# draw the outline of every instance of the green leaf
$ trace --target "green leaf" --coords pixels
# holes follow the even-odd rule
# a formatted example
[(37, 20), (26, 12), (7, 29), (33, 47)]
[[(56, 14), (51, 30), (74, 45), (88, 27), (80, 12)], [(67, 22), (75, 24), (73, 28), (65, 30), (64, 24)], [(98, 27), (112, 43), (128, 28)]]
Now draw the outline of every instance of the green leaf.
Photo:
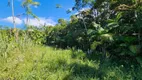
[(140, 64), (142, 68), (142, 57), (136, 57), (137, 62), (140, 63)]
[(113, 41), (113, 35), (111, 34), (103, 34), (99, 37), (103, 40), (101, 41)]
[(38, 2), (32, 2), (31, 4), (34, 6), (39, 6), (41, 4)]
[(120, 21), (119, 20), (122, 16), (122, 12), (119, 12), (116, 17), (116, 21)]
[(94, 50), (95, 50), (98, 45), (103, 44), (101, 42), (95, 41), (94, 41), (91, 46), (91, 49)]
[(135, 54), (135, 55), (139, 53), (140, 51), (140, 46), (138, 45), (131, 45), (130, 47), (129, 45), (129, 50)]

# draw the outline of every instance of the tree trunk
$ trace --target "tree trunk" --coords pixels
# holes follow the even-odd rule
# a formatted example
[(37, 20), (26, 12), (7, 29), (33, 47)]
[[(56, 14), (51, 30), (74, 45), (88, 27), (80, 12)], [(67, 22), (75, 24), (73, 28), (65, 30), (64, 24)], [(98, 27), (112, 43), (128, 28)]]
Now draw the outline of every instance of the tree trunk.
[(12, 0), (11, 5), (12, 3), (12, 11), (13, 23), (14, 31), (16, 42), (18, 39), (18, 32), (16, 28), (15, 18), (14, 11), (14, 0)]
[(15, 20), (14, 11), (14, 1), (12, 0), (11, 5), (12, 3), (12, 11), (13, 23), (14, 28), (16, 28)]
[(26, 24), (28, 28), (29, 19), (29, 15), (27, 13), (27, 17)]

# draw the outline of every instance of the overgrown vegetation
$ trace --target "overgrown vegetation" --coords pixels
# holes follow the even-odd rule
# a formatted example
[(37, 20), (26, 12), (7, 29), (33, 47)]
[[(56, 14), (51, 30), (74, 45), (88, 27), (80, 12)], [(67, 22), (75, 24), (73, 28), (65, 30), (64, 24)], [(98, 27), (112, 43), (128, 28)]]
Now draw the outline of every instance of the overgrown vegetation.
[[(71, 21), (68, 23), (66, 23), (67, 27), (61, 26), (55, 27), (47, 37), (47, 43), (63, 48), (71, 47), (75, 47), (77, 49), (81, 49), (86, 52), (94, 54), (94, 53), (99, 52), (103, 52), (102, 56), (104, 56), (104, 58), (108, 57), (111, 59), (115, 57), (115, 58), (126, 60), (128, 59), (133, 61), (137, 64), (141, 65), (142, 57), (141, 51), (142, 47), (142, 40), (141, 33), (142, 35), (141, 18), (141, 5), (142, 5), (141, 1), (134, 0), (118, 1), (120, 0), (113, 1), (109, 1), (103, 0), (99, 1), (85, 0), (76, 0), (76, 4), (74, 8), (72, 9), (80, 10), (82, 7), (87, 6), (91, 6), (89, 10), (82, 11), (76, 15), (72, 16), (71, 17)], [(65, 23), (59, 23), (61, 25)]]
[[(14, 80), (14, 79), (19, 80), (25, 80), (23, 79), (30, 80), (40, 80), (38, 79), (47, 80), (57, 80), (55, 79), (62, 80), (95, 80), (104, 79), (108, 80), (113, 79), (118, 79), (122, 80), (131, 79), (142, 79), (141, 74), (142, 70), (140, 66), (136, 65), (136, 63), (133, 63), (128, 60), (126, 62), (122, 60), (117, 60), (117, 58), (116, 57), (114, 61), (108, 58), (104, 58), (102, 61), (102, 54), (104, 53), (97, 52), (99, 53), (87, 54), (83, 52), (83, 51), (79, 49), (77, 50), (73, 48), (66, 49), (66, 50), (44, 46), (38, 45), (36, 44), (30, 39), (25, 35), (18, 40), (18, 42), (15, 42), (15, 39), (9, 38), (11, 37), (6, 37), (4, 33), (6, 31), (2, 30), (0, 44), (4, 46), (0, 47), (0, 74), (0, 79), (3, 80), (7, 79)], [(6, 35), (10, 34), (6, 32), (7, 33)], [(11, 41), (8, 40), (11, 39)]]
[[(16, 29), (19, 33), (18, 38), (18, 42), (14, 36), (15, 29), (1, 29), (0, 32), (0, 79), (5, 80), (9, 79), (12, 80), (19, 80), (23, 79), (28, 80), (58, 80), (56, 79), (63, 80), (141, 80), (142, 78), (141, 74), (142, 74), (142, 30), (141, 24), (142, 12), (141, 14), (142, 8), (142, 4), (141, 0), (127, 0), (123, 1), (119, 0), (76, 0), (75, 5), (72, 10), (76, 10), (80, 12), (76, 15), (72, 15), (70, 21), (67, 21), (63, 19), (59, 19), (57, 25), (53, 26), (46, 26), (39, 28), (33, 26), (27, 25), (27, 30), (20, 30)], [(80, 10), (85, 7), (89, 7), (89, 9), (82, 11)]]

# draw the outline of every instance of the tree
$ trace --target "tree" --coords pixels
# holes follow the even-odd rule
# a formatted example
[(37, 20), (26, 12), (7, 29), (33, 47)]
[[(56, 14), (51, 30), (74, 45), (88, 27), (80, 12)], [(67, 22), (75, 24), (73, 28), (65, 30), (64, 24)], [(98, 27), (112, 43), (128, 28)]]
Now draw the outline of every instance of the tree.
[[(10, 0), (9, 0), (8, 1), (8, 6), (10, 6), (10, 3), (11, 3), (12, 13), (13, 22), (14, 32), (16, 40), (17, 42), (18, 38), (18, 32), (16, 28), (15, 18), (14, 9), (14, 0), (11, 0), (12, 1), (10, 2)], [(11, 33), (11, 32), (10, 31), (10, 33)]]
[(22, 5), (25, 9), (27, 17), (27, 19), (26, 23), (28, 27), (29, 18), (29, 14), (30, 15), (35, 18), (39, 20), (37, 16), (36, 15), (32, 13), (32, 11), (30, 7), (32, 6), (30, 5), (35, 6), (39, 6), (39, 2), (38, 2), (31, 0), (24, 0), (22, 3)]
[(12, 12), (13, 22), (13, 27), (16, 28), (15, 20), (14, 11), (14, 0), (10, 0), (12, 1), (8, 0), (8, 5), (9, 7), (11, 3)]
[(63, 19), (59, 19), (58, 22), (61, 26), (67, 26), (67, 21)]
[(15, 20), (14, 11), (14, 1), (12, 0), (11, 5), (12, 3), (12, 10), (13, 22), (14, 28), (16, 28)]
[[(122, 59), (121, 56), (124, 58), (129, 58), (133, 57), (135, 59), (141, 56), (142, 56), (141, 52), (142, 44), (142, 38), (141, 36), (142, 32), (141, 21), (142, 23), (141, 17), (142, 19), (142, 2), (139, 0), (124, 0), (126, 1), (118, 0), (75, 0), (76, 2), (74, 8), (73, 6), (73, 10), (77, 10), (79, 11), (83, 8), (87, 7), (88, 5), (90, 8), (90, 10), (80, 12), (79, 15), (73, 16), (72, 15), (71, 20), (69, 24), (64, 28), (54, 31), (52, 31), (52, 37), (50, 37), (51, 41), (53, 41), (57, 45), (62, 42), (62, 44), (67, 44), (63, 47), (69, 46), (70, 47), (76, 47), (81, 49), (85, 51), (91, 48), (99, 52), (104, 53), (104, 55), (103, 59), (107, 53), (110, 53), (110, 55)], [(60, 20), (61, 23), (64, 20)], [(69, 43), (74, 43), (72, 44)]]

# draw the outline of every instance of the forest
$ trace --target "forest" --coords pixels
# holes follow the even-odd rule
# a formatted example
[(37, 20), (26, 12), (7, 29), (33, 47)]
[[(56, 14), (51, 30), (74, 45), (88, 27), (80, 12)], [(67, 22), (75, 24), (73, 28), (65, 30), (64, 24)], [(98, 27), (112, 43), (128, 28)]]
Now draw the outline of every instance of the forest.
[[(35, 26), (28, 25), (30, 17), (32, 17), (39, 21), (41, 19), (32, 10), (31, 6), (36, 6), (40, 7), (40, 0), (22, 0), (20, 4), (25, 11), (25, 15), (26, 17), (25, 21), (27, 24), (23, 25), (27, 28), (23, 29), (17, 28), (15, 20), (14, 6), (15, 0), (7, 0), (7, 3), (11, 10), (12, 19), (13, 23), (12, 27), (13, 28), (1, 25), (0, 30), (0, 80), (142, 80), (142, 0), (74, 0), (74, 5), (70, 10), (66, 10), (66, 14), (70, 14), (74, 11), (78, 12), (71, 15), (69, 20), (62, 18), (58, 19), (57, 25), (43, 25), (39, 27)], [(62, 4), (55, 5), (56, 9), (62, 9)], [(51, 0), (47, 2), (52, 2)]]

